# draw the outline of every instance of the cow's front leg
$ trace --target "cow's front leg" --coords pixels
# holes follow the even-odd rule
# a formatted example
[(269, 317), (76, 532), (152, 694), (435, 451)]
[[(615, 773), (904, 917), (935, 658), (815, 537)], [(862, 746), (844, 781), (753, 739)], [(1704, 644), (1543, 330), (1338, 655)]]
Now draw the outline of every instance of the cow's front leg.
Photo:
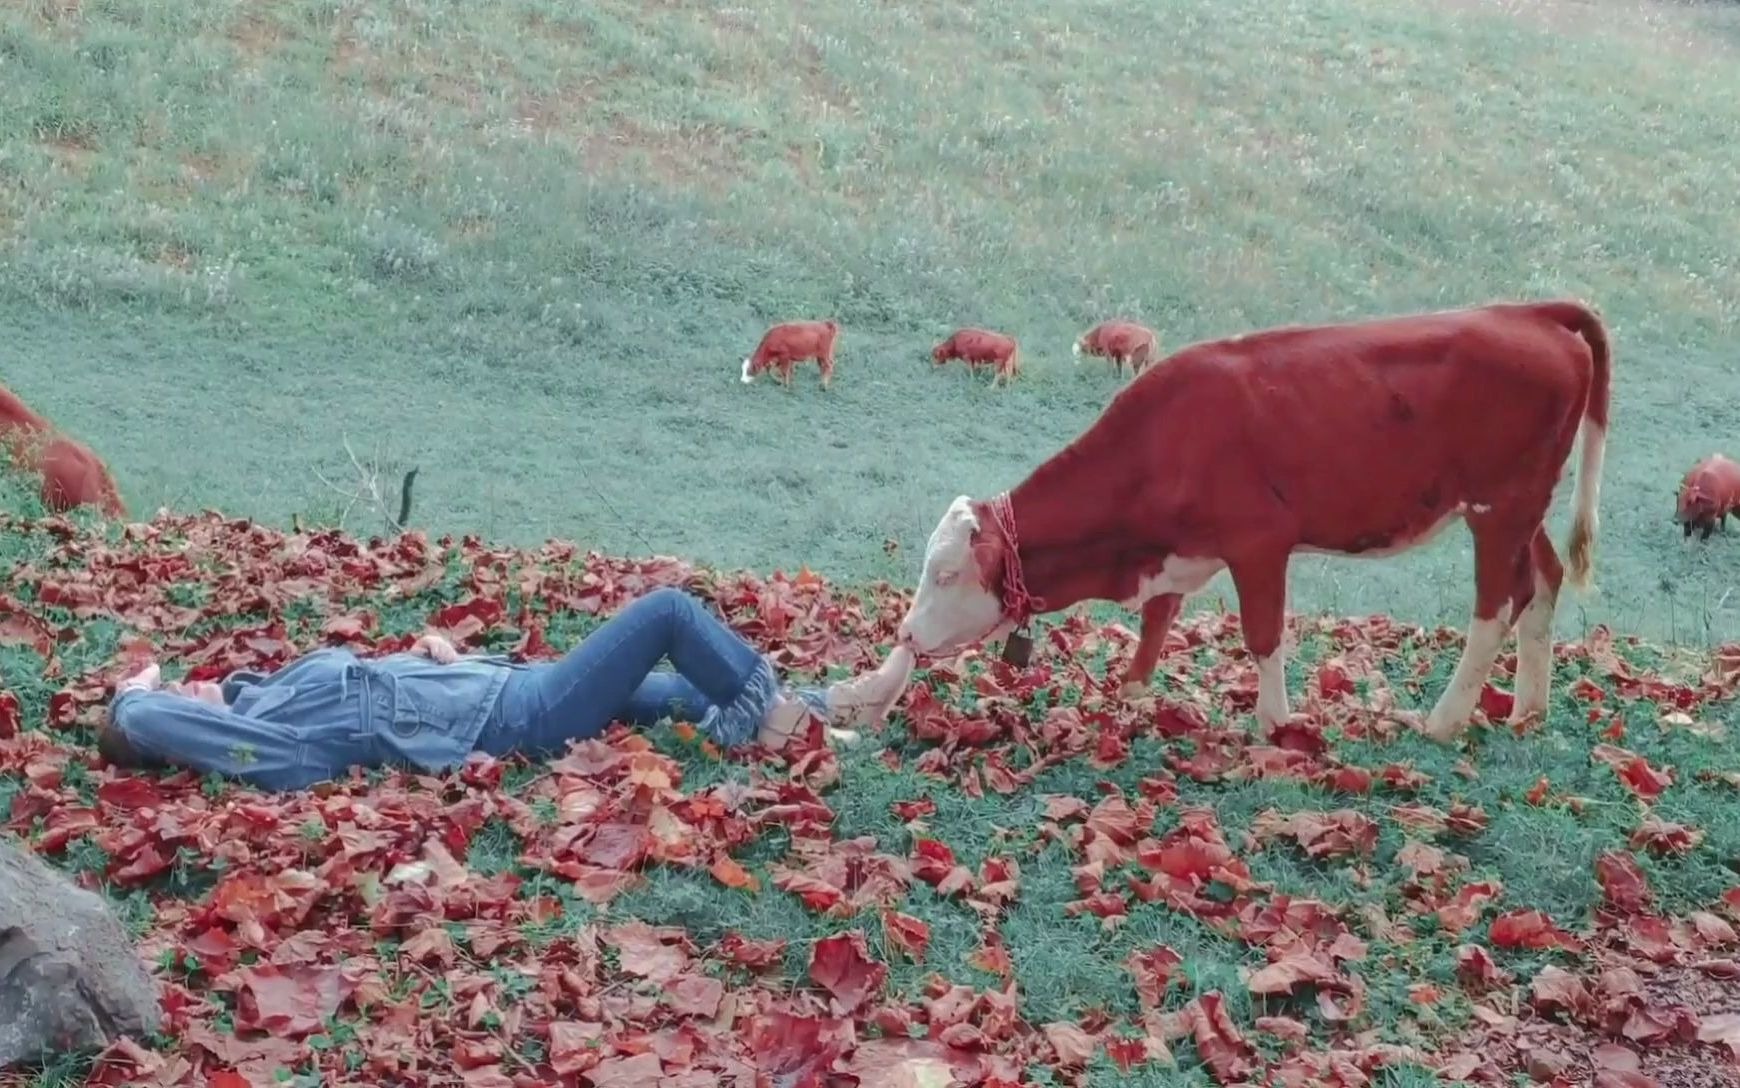
[(1181, 609), (1183, 594), (1161, 594), (1143, 604), (1140, 640), (1126, 671), (1119, 692), (1120, 697), (1128, 699), (1139, 696), (1147, 690), (1153, 671), (1162, 652), (1169, 633)]
[(1239, 600), (1241, 624), (1246, 647), (1255, 660), (1258, 674), (1258, 695), (1256, 711), (1259, 725), (1268, 731), (1286, 722), (1290, 712), (1286, 689), (1284, 656), (1282, 648), (1285, 620), (1287, 565), (1287, 553), (1230, 563), (1230, 571)]

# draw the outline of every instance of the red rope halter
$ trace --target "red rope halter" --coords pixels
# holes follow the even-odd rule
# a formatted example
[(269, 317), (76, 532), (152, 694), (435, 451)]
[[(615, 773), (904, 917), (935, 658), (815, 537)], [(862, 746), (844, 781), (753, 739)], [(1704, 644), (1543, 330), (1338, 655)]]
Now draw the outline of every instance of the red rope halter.
[(1031, 594), (1026, 587), (1014, 516), (1008, 492), (1002, 492), (989, 502), (990, 513), (1007, 542), (1007, 549), (1001, 594), (1001, 603), (1005, 615), (1016, 622), (1018, 626), (1023, 626), (1036, 614), (1045, 610), (1043, 602)]

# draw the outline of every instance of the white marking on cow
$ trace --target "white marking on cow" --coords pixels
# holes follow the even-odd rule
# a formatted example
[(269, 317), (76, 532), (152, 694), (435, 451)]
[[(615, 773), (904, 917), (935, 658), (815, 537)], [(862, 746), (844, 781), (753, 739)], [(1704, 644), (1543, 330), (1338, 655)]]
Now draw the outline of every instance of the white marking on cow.
[(1581, 459), (1575, 490), (1575, 518), (1573, 536), (1592, 542), (1597, 534), (1599, 525), (1598, 510), (1604, 466), (1606, 428), (1588, 421), (1583, 423)]
[(1081, 342), (1078, 340), (1072, 344), (1072, 354), (1076, 359), (1078, 365), (1080, 365), (1082, 353)]
[(1199, 592), (1215, 575), (1225, 568), (1224, 561), (1211, 557), (1189, 557), (1173, 555), (1167, 557), (1156, 574), (1140, 577), (1134, 596), (1122, 602), (1123, 606), (1132, 610), (1138, 610), (1150, 600), (1156, 597), (1169, 594), (1180, 594), (1186, 596)]
[(1426, 734), (1439, 742), (1449, 742), (1459, 736), (1466, 727), (1507, 631), (1510, 605), (1507, 601), (1495, 618), (1472, 620), (1463, 653), (1448, 685), (1429, 715), (1426, 724)]
[(1284, 652), (1278, 648), (1274, 653), (1257, 659), (1258, 684), (1258, 696), (1256, 710), (1259, 724), (1268, 730), (1285, 723), (1290, 713), (1286, 689)]
[[(899, 637), (923, 655), (941, 654), (996, 635), (1005, 625), (999, 594), (988, 591), (980, 581), (971, 549), (971, 536), (979, 527), (979, 520), (972, 510), (970, 497), (962, 494), (952, 501), (927, 541), (920, 581), (907, 614), (899, 627)], [(945, 584), (938, 581), (938, 574), (954, 575)]]
[(1490, 512), (1491, 508), (1490, 504), (1474, 503), (1468, 505), (1469, 512), (1476, 514), (1484, 514)]
[(741, 382), (745, 384), (751, 383), (753, 379), (750, 373), (751, 359), (746, 357), (742, 365), (741, 378)]
[(1533, 574), (1534, 594), (1518, 621), (1518, 642), (1515, 699), (1511, 722), (1519, 722), (1535, 714), (1544, 714), (1548, 706), (1553, 658), (1552, 627), (1556, 603), (1545, 576), (1536, 568)]

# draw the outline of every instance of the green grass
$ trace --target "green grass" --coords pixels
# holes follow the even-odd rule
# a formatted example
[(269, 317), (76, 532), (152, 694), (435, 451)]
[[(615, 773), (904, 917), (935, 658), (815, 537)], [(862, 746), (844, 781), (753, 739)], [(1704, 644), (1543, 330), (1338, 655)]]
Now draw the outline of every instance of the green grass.
[[(466, 2), (27, 1), (0, 9), (0, 323), (0, 379), (108, 457), (134, 510), (208, 506), (269, 519), (335, 519), (354, 475), (343, 442), (369, 463), (422, 466), (417, 524), (523, 542), (560, 534), (612, 552), (667, 552), (727, 566), (812, 566), (842, 580), (913, 576), (924, 537), (949, 497), (1004, 488), (1088, 424), (1116, 386), (1105, 370), (1070, 366), (1069, 337), (1112, 312), (1151, 321), (1171, 346), (1254, 327), (1567, 293), (1597, 302), (1617, 333), (1616, 403), (1596, 598), (1563, 615), (1567, 635), (1596, 622), (1697, 643), (1737, 631), (1730, 539), (1686, 552), (1667, 519), (1679, 473), (1735, 433), (1731, 346), (1739, 329), (1740, 14), (1651, 3), (1546, 3), (1198, 0), (944, 5)], [(1312, 557), (1295, 564), (1297, 606), (1461, 622), (1471, 597), (1466, 537), (1459, 529), (1424, 553), (1367, 566)], [(735, 368), (768, 321), (815, 314), (844, 322), (840, 381), (825, 397), (809, 367), (793, 392), (737, 384)], [(1021, 337), (1031, 374), (1007, 392), (929, 367), (929, 344), (964, 322), (1001, 326)]]

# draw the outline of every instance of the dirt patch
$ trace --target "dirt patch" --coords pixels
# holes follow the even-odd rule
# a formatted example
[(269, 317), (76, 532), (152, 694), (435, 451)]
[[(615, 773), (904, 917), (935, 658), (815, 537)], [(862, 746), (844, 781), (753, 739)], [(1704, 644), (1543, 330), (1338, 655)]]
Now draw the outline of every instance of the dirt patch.
[(628, 74), (627, 66), (617, 66), (599, 75), (587, 77), (548, 93), (526, 92), (521, 94), (513, 112), (513, 124), (517, 132), (542, 137), (584, 130), (589, 113), (602, 96), (602, 89), (616, 79), (625, 78)]
[(184, 155), (181, 161), (183, 175), (191, 182), (197, 184), (208, 183), (225, 179), (233, 176), (239, 171), (212, 155)]
[(1645, 30), (1644, 34), (1627, 34), (1626, 42), (1633, 46), (1652, 46), (1670, 53), (1710, 58), (1728, 53), (1710, 35), (1698, 28), (1684, 10), (1653, 0), (1437, 0), (1447, 10), (1514, 18), (1562, 35), (1593, 36), (1614, 31)]
[(491, 220), (482, 216), (467, 216), (452, 224), (448, 231), (448, 241), (475, 241), (493, 237), (497, 225)]
[(59, 166), (82, 177), (87, 174), (98, 149), (94, 138), (72, 133), (64, 133), (47, 137), (41, 141), (43, 147)]
[(589, 36), (584, 27), (572, 21), (564, 19), (553, 20), (538, 12), (526, 12), (523, 18), (523, 24), (528, 34), (547, 40), (577, 43), (585, 41)]
[(177, 243), (169, 243), (160, 247), (155, 259), (156, 264), (182, 272), (190, 272), (195, 268), (196, 256), (192, 251)]
[(708, 126), (673, 126), (655, 129), (626, 118), (616, 118), (601, 132), (581, 137), (578, 149), (588, 172), (621, 175), (633, 170), (649, 169), (652, 179), (669, 187), (697, 188), (714, 196), (723, 196), (730, 181), (741, 173), (740, 158), (734, 138), (724, 130)]
[(832, 113), (858, 114), (858, 103), (845, 88), (827, 75), (820, 46), (805, 38), (797, 43), (797, 73), (806, 98), (816, 100), (824, 119)]
[(285, 38), (284, 28), (269, 16), (260, 6), (254, 5), (243, 9), (231, 23), (226, 36), (244, 56), (253, 59), (261, 59), (276, 52)]
[(82, 0), (40, 0), (35, 6), (35, 13), (41, 21), (52, 26), (69, 26), (78, 22), (82, 14)]

